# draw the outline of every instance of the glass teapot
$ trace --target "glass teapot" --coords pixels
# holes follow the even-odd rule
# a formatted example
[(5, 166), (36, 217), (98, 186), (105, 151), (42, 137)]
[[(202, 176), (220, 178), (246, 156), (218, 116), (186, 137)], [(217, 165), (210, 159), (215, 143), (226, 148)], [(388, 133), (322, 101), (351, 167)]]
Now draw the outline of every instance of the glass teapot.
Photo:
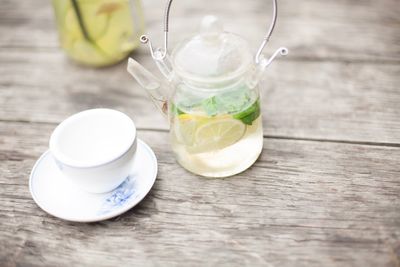
[(270, 37), (275, 25), (277, 13), (277, 1), (273, 0), (274, 6), (273, 21), (255, 57), (251, 53), (248, 43), (242, 37), (225, 31), (216, 17), (212, 16), (206, 16), (201, 23), (200, 32), (179, 43), (170, 56), (168, 52), (168, 21), (172, 0), (169, 0), (165, 12), (164, 32), (165, 36), (165, 43), (163, 48), (154, 49), (148, 37), (143, 35), (140, 42), (148, 44), (152, 57), (165, 79), (161, 81), (130, 57), (128, 64), (128, 71), (149, 94), (155, 104), (163, 113), (167, 115), (170, 123), (170, 138), (173, 151), (179, 163), (186, 169), (198, 175), (209, 177), (225, 177), (234, 175), (245, 170), (253, 164), (261, 153), (263, 145), (263, 135), (258, 84), (264, 71), (278, 55), (286, 55), (289, 51), (285, 48), (280, 48), (268, 59), (263, 56), (262, 52)]

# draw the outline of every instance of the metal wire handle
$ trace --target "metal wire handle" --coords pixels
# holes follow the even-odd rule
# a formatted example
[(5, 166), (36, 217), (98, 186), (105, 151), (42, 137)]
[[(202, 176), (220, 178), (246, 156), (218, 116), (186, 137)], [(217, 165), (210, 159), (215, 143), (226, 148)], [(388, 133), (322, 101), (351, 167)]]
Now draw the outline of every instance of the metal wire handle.
[[(146, 45), (148, 43), (152, 57), (155, 59), (160, 60), (164, 59), (167, 55), (168, 51), (168, 43), (169, 21), (169, 15), (171, 7), (173, 0), (168, 0), (164, 13), (164, 46), (163, 50), (159, 49), (155, 52), (153, 48), (150, 40), (147, 35), (142, 35), (139, 40)], [(273, 16), (272, 21), (267, 33), (264, 38), (256, 54), (255, 59), (256, 63), (259, 63), (262, 52), (269, 40), (275, 27), (276, 22), (277, 18), (277, 0), (273, 0)]]

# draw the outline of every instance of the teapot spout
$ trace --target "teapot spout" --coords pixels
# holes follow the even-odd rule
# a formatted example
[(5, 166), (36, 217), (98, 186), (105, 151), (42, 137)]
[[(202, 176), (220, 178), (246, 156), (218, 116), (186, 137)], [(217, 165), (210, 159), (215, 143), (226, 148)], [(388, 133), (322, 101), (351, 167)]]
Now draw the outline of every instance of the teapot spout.
[(128, 62), (127, 70), (136, 80), (148, 93), (153, 102), (160, 111), (165, 115), (167, 115), (168, 105), (167, 106), (168, 96), (168, 86), (164, 84), (156, 77), (136, 61), (129, 57)]
[(269, 65), (274, 61), (277, 56), (285, 56), (289, 53), (288, 49), (284, 47), (280, 47), (280, 48), (276, 50), (272, 56), (268, 59), (264, 57), (261, 55), (259, 60), (257, 63), (255, 71), (252, 74), (249, 79), (248, 83), (250, 87), (251, 88), (255, 87), (260, 81), (262, 79), (263, 75), (264, 72)]

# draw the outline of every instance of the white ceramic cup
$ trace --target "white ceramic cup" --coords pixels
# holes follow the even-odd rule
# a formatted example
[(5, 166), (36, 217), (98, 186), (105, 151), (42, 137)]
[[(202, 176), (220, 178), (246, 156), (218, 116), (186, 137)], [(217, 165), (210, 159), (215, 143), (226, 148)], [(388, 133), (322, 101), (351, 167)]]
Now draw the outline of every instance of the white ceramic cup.
[(75, 114), (68, 118), (58, 125), (52, 134), (50, 140), (50, 151), (60, 170), (64, 175), (79, 187), (88, 192), (95, 193), (103, 193), (111, 191), (117, 187), (130, 175), (135, 157), (137, 145), (136, 128), (134, 123), (128, 116), (121, 112), (109, 109), (91, 109)]

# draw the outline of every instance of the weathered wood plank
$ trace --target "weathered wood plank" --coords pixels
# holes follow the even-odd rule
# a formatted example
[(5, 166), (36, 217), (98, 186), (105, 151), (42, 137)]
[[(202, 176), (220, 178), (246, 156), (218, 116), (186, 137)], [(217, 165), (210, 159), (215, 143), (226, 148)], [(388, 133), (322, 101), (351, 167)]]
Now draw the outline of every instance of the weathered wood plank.
[[(281, 60), (270, 67), (267, 71), (263, 88), (263, 107), (265, 134), (269, 136), (281, 136), (293, 138), (307, 138), (364, 142), (400, 143), (400, 91), (398, 87), (400, 83), (400, 69), (399, 65), (365, 63), (367, 64), (332, 62), (289, 62)], [(50, 53), (42, 51), (15, 51), (10, 49), (6, 52), (0, 52), (0, 59), (4, 67), (0, 69), (0, 120), (19, 120), (57, 123), (69, 115), (82, 110), (97, 107), (109, 107), (119, 109), (131, 115), (139, 127), (164, 129), (168, 127), (163, 118), (154, 107), (144, 92), (125, 70), (125, 63), (109, 68), (96, 70), (79, 67), (66, 60), (61, 52)], [(159, 73), (147, 55), (135, 55), (141, 61), (154, 72)]]
[[(124, 111), (132, 117), (140, 128), (166, 129), (167, 125), (146, 98), (145, 93), (126, 75), (124, 64), (107, 69), (95, 70), (77, 67), (66, 60), (58, 48), (50, 1), (22, 1), (0, 0), (0, 203), (0, 266), (61, 266), (65, 265), (108, 266), (126, 265), (151, 266), (169, 265), (232, 266), (400, 266), (400, 105), (400, 67), (399, 5), (397, 0), (369, 1), (296, 1), (280, 0), (280, 15), (277, 28), (267, 53), (279, 45), (286, 45), (292, 50), (290, 57), (275, 64), (269, 69), (263, 97), (265, 136), (265, 148), (263, 154), (255, 165), (245, 173), (228, 179), (204, 179), (190, 174), (176, 164), (168, 147), (166, 132), (139, 130), (140, 137), (151, 144), (159, 159), (160, 175), (149, 196), (137, 207), (117, 219), (95, 224), (79, 224), (64, 222), (45, 214), (35, 205), (28, 192), (28, 174), (38, 156), (46, 149), (49, 136), (56, 123), (74, 112), (93, 107), (111, 107)], [(229, 29), (244, 35), (256, 49), (265, 29), (270, 3), (266, 1), (216, 1), (207, 0), (192, 3), (175, 2), (172, 10), (171, 40), (176, 43), (182, 36), (192, 32), (205, 12), (220, 14)], [(156, 44), (161, 44), (162, 2), (145, 0), (148, 29)], [(133, 56), (154, 70), (144, 47)], [(338, 142), (317, 142), (291, 139), (337, 140)], [(19, 123), (15, 121), (35, 121), (43, 123)], [(339, 142), (357, 142), (361, 144), (344, 144)], [(372, 143), (386, 146), (365, 145)]]
[[(288, 46), (292, 50), (291, 59), (301, 58), (316, 59), (392, 61), (399, 62), (400, 58), (400, 22), (399, 18), (400, 6), (397, 0), (371, 1), (359, 1), (345, 0), (328, 2), (319, 0), (299, 1), (279, 0), (279, 18), (276, 30), (270, 44), (270, 51), (282, 45)], [(205, 1), (175, 2), (171, 12), (171, 41), (175, 42), (196, 30), (198, 23), (203, 15), (211, 13), (218, 14), (227, 25), (227, 29), (244, 35), (253, 45), (255, 50), (262, 38), (271, 17), (271, 1), (252, 1), (230, 0), (229, 3), (223, 1), (203, 0)], [(0, 12), (0, 47), (28, 47), (32, 48), (49, 47), (57, 47), (57, 39), (51, 5), (48, 0), (32, 1), (23, 1), (1, 0), (2, 8)], [(145, 0), (144, 5), (148, 31), (154, 39), (156, 44), (161, 44), (162, 38), (162, 22), (164, 1), (154, 0)]]
[(398, 266), (400, 258), (400, 168), (398, 164), (400, 157), (400, 148), (288, 140), (266, 139), (263, 154), (254, 166), (243, 174), (227, 179), (205, 179), (190, 174), (176, 164), (169, 149), (165, 132), (139, 131), (139, 137), (150, 143), (159, 158), (159, 174), (155, 186), (147, 198), (137, 207), (116, 219), (94, 224), (81, 224), (65, 222), (47, 215), (36, 206), (30, 197), (28, 189), (28, 174), (37, 157), (46, 149), (48, 137), (55, 125), (0, 122), (0, 204), (0, 265), (58, 266), (75, 265), (118, 266), (122, 264), (154, 266), (166, 265), (173, 266), (191, 265), (226, 266)]

